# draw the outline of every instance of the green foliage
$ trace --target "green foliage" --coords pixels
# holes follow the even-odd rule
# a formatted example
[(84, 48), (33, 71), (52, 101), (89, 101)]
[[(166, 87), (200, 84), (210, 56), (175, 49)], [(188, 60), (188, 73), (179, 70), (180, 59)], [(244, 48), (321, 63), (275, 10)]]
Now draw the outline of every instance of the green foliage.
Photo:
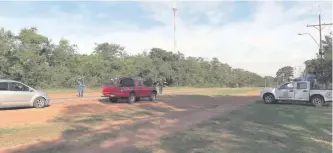
[(233, 69), (228, 64), (220, 62), (216, 57), (210, 61), (206, 61), (201, 57), (186, 57), (182, 54), (169, 52), (160, 48), (152, 48), (149, 53), (145, 52), (135, 55), (129, 56), (123, 46), (106, 42), (105, 43), (97, 44), (91, 54), (85, 55), (77, 53), (77, 46), (70, 44), (69, 40), (63, 39), (56, 43), (51, 42), (48, 38), (38, 33), (37, 28), (30, 28), (28, 29), (22, 29), (18, 35), (14, 35), (11, 31), (0, 29), (0, 78), (11, 79), (18, 80), (35, 87), (44, 88), (70, 88), (75, 86), (75, 81), (78, 76), (83, 76), (87, 86), (91, 87), (103, 85), (104, 81), (116, 76), (128, 75), (131, 76), (140, 76), (151, 81), (162, 79), (172, 86), (222, 87), (242, 87), (265, 86), (265, 80), (258, 74), (241, 69)]
[(317, 55), (317, 58), (305, 61), (304, 63), (306, 66), (305, 73), (313, 73), (319, 76), (321, 76), (322, 80), (326, 80), (331, 81), (332, 79), (332, 36), (326, 36), (322, 43), (323, 43), (323, 60), (322, 62), (323, 66), (321, 66), (320, 55)]
[(294, 72), (293, 67), (289, 66), (285, 66), (279, 69), (278, 70), (276, 73), (276, 80), (279, 82), (285, 82), (289, 78), (294, 76)]
[[(325, 36), (325, 40), (322, 41), (323, 45), (323, 57), (322, 66), (321, 64), (321, 60), (320, 55), (317, 54), (317, 57), (313, 59), (305, 61), (304, 63), (306, 67), (303, 73), (306, 74), (314, 74), (318, 76), (319, 77), (318, 81), (326, 83), (332, 82), (332, 37), (331, 35), (329, 36)], [(276, 75), (275, 80), (278, 82), (282, 82), (286, 81), (289, 77), (293, 77), (294, 75), (293, 67), (289, 66), (287, 66), (280, 68), (276, 73)]]

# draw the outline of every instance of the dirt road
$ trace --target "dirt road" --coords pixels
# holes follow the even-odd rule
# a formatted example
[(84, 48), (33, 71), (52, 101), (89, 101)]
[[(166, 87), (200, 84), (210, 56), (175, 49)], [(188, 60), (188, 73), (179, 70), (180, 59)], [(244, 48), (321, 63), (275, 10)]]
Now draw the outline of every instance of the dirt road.
[[(28, 108), (16, 109), (2, 109), (0, 112), (0, 128), (4, 127), (25, 126), (33, 125), (43, 123), (55, 117), (63, 115), (70, 111), (72, 115), (77, 115), (98, 112), (100, 113), (113, 111), (112, 112), (124, 110), (124, 109), (140, 105), (142, 104), (138, 103), (132, 106), (125, 103), (121, 103), (116, 105), (109, 105), (109, 102), (103, 103), (100, 102), (101, 97), (101, 92), (91, 92), (85, 94), (83, 98), (76, 97), (75, 93), (64, 93), (50, 94), (51, 99), (51, 106), (43, 109), (32, 109)], [(160, 101), (162, 101), (163, 97), (167, 97), (171, 95), (189, 95), (195, 93), (201, 93), (205, 91), (212, 92), (222, 90), (219, 88), (213, 88), (205, 89), (207, 88), (196, 89), (192, 88), (193, 89), (166, 90), (163, 94), (164, 95)], [(239, 94), (239, 96), (244, 96), (244, 94)], [(183, 104), (188, 105), (187, 102)], [(253, 95), (252, 93), (249, 95)], [(257, 91), (254, 92), (257, 93)]]
[[(111, 127), (106, 127), (98, 131), (89, 133), (89, 143), (78, 142), (77, 138), (70, 136), (64, 132), (59, 137), (57, 140), (44, 141), (33, 145), (23, 145), (19, 147), (12, 147), (1, 150), (0, 152), (12, 153), (21, 152), (71, 152), (75, 153), (90, 152), (99, 153), (110, 152), (111, 148), (113, 153), (122, 152), (132, 152), (128, 149), (138, 145), (148, 145), (158, 141), (161, 136), (167, 135), (180, 130), (183, 130), (194, 124), (199, 123), (221, 113), (226, 113), (230, 111), (253, 102), (258, 99), (256, 94), (251, 93), (247, 96), (246, 94), (238, 94), (238, 96), (216, 96), (186, 95), (194, 91), (183, 91), (175, 93), (171, 91), (158, 99), (157, 103), (152, 103), (148, 101), (144, 101), (131, 105), (124, 103), (115, 104), (99, 100), (96, 101), (97, 93), (86, 94), (87, 98), (68, 97), (63, 97), (58, 95), (54, 96), (54, 100), (51, 107), (43, 109), (30, 109), (4, 110), (0, 111), (0, 116), (11, 116), (10, 118), (6, 117), (0, 117), (0, 126), (8, 126), (8, 124), (17, 126), (23, 123), (28, 124), (36, 124), (45, 122), (57, 116), (76, 115), (98, 112), (115, 112), (134, 107), (139, 107), (147, 110), (151, 109), (155, 109), (159, 106), (164, 105), (176, 108), (181, 111), (171, 111), (167, 112), (162, 115), (154, 115), (147, 118), (136, 119), (134, 124)], [(69, 100), (72, 102), (64, 102)], [(115, 130), (115, 128), (122, 130)]]

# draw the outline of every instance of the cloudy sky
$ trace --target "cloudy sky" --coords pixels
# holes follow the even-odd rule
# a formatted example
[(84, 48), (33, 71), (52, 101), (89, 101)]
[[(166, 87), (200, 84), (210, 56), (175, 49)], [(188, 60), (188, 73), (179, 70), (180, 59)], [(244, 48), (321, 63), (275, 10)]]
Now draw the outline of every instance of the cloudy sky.
[[(178, 49), (187, 56), (200, 56), (208, 58), (217, 57), (223, 62), (229, 64), (233, 67), (242, 68), (263, 75), (274, 75), (278, 68), (286, 65), (297, 66), (302, 66), (305, 60), (313, 58), (318, 50), (318, 46), (308, 35), (300, 36), (296, 33), (309, 32), (318, 40), (318, 31), (314, 28), (307, 28), (306, 24), (318, 24), (318, 13), (321, 11), (323, 22), (332, 22), (332, 2), (326, 1), (321, 2), (299, 1), (290, 2), (275, 1), (250, 1), (246, 2), (236, 1), (178, 1), (177, 30)], [(22, 28), (34, 26), (38, 28), (41, 33), (51, 38), (56, 42), (63, 37), (78, 45), (80, 53), (91, 53), (95, 43), (105, 42), (118, 43), (124, 46), (129, 53), (134, 54), (155, 47), (159, 47), (171, 51), (173, 47), (173, 24), (172, 1), (149, 1), (115, 2), (110, 1), (94, 2), (67, 2), (63, 1), (57, 2), (0, 2), (0, 26), (17, 32)], [(326, 34), (333, 29), (330, 25), (323, 29)]]

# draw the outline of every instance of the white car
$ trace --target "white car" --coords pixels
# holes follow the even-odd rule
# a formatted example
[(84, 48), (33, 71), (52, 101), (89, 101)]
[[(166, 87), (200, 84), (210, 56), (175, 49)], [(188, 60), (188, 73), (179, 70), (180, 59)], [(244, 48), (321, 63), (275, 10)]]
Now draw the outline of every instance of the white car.
[(332, 89), (316, 89), (311, 86), (313, 86), (311, 82), (307, 81), (297, 81), (295, 82), (291, 82), (285, 83), (279, 87), (277, 88), (265, 88), (260, 92), (260, 96), (265, 102), (266, 103), (274, 103), (278, 101), (301, 101), (310, 102), (315, 105), (318, 106), (322, 106), (327, 102), (332, 102)]
[(27, 85), (17, 81), (11, 80), (1, 80), (0, 78), (0, 108), (21, 107), (29, 107), (42, 108), (49, 105), (50, 99), (46, 93), (42, 91), (38, 90), (32, 88)]

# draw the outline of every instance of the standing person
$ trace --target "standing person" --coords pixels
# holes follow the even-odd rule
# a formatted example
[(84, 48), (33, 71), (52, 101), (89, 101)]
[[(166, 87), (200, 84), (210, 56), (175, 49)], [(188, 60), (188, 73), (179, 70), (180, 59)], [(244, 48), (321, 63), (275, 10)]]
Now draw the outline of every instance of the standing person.
[(77, 81), (77, 85), (78, 95), (79, 97), (83, 97), (84, 87), (84, 82), (82, 78), (80, 76)]
[(163, 90), (163, 82), (162, 78), (159, 82), (159, 93), (162, 94)]
[(158, 91), (157, 89), (159, 85), (158, 81), (155, 81), (153, 84), (154, 87), (157, 91), (157, 94), (159, 94), (159, 89)]

